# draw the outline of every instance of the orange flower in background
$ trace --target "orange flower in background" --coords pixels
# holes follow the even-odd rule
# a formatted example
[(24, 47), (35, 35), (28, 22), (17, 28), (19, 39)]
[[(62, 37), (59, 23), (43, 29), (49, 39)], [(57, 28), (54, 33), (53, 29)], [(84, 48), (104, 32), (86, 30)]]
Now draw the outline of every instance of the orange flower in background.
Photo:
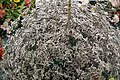
[(6, 11), (1, 9), (0, 10), (0, 18), (2, 18), (6, 15)]
[(3, 6), (0, 2), (0, 9), (3, 9)]

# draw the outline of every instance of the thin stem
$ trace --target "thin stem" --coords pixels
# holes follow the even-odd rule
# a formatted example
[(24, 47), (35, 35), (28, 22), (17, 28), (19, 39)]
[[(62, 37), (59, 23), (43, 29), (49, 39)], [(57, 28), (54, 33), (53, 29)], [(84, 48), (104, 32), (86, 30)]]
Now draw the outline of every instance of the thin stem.
[(71, 24), (70, 24), (71, 12), (71, 0), (69, 0), (68, 7), (68, 20), (67, 25), (68, 33), (70, 30)]

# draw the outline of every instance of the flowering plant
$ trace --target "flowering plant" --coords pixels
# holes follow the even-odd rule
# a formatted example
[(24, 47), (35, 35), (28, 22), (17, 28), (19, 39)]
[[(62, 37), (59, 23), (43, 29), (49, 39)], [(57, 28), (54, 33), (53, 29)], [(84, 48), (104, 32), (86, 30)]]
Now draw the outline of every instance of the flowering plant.
[[(3, 37), (7, 35), (5, 34), (11, 34), (12, 30), (13, 25), (12, 27), (11, 24), (11, 23), (16, 20), (20, 17), (24, 16), (30, 13), (29, 12), (34, 6), (35, 8), (35, 0), (0, 0), (0, 35), (4, 36)], [(27, 8), (27, 12), (25, 12), (26, 10)]]

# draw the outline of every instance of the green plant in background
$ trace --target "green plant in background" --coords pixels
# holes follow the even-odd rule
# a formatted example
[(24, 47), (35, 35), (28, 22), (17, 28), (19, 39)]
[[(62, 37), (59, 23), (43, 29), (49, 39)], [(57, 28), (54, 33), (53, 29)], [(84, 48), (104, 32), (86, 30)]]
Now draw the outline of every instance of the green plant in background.
[[(18, 23), (15, 23), (19, 26), (21, 26), (21, 18), (22, 20), (24, 15), (25, 16), (31, 13), (29, 12), (31, 11), (34, 6), (35, 8), (35, 0), (0, 0), (0, 36), (1, 34), (4, 38), (7, 34), (11, 34), (15, 31), (12, 30), (14, 26), (11, 26), (11, 22), (13, 22), (17, 20), (18, 21)], [(19, 21), (17, 19), (19, 18)]]
[(113, 67), (109, 70), (104, 69), (101, 73), (101, 76), (104, 77), (105, 80), (119, 80), (120, 79), (119, 74), (120, 76), (120, 68), (116, 67)]
[(116, 78), (112, 77), (108, 80), (116, 80), (114, 79)]
[[(120, 31), (120, 6), (119, 8), (118, 4), (120, 4), (120, 0), (119, 3), (116, 3), (117, 0), (114, 0), (111, 2), (108, 1), (103, 4), (104, 7), (103, 10), (108, 13), (109, 16), (111, 20), (110, 19), (110, 24), (116, 28), (118, 28)], [(117, 14), (117, 18), (116, 16)], [(117, 4), (118, 5), (116, 5), (116, 4)], [(118, 22), (118, 20), (119, 20), (119, 21)]]
[(117, 80), (112, 76), (111, 76), (109, 72), (107, 70), (103, 70), (105, 71), (102, 71), (101, 75), (107, 80)]

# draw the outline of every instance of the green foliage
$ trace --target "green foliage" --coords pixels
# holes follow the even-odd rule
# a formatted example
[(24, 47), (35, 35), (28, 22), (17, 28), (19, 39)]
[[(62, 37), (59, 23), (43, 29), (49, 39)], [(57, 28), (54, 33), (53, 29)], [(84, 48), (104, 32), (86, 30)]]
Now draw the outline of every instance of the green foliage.
[(77, 42), (77, 41), (73, 36), (69, 35), (69, 41), (68, 39), (69, 44), (73, 47), (74, 46), (76, 46)]
[(108, 80), (110, 74), (109, 74), (108, 70), (103, 70), (105, 71), (102, 71), (101, 75)]

